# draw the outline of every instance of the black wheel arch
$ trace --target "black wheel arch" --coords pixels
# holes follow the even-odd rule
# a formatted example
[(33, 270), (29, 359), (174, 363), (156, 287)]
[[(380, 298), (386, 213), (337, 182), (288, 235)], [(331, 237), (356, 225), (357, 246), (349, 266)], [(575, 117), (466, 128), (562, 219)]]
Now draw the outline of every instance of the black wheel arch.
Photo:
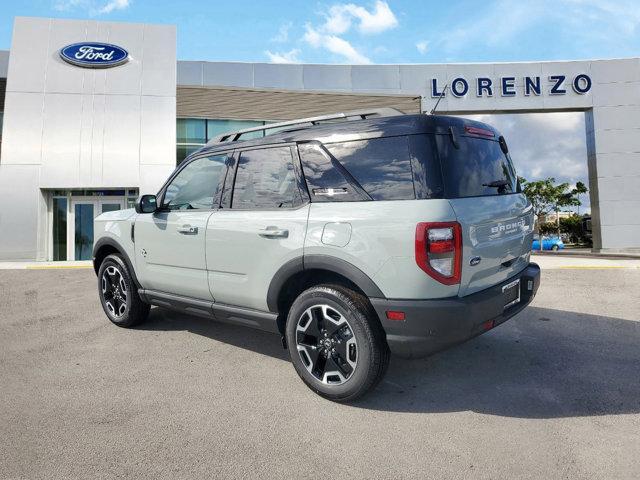
[(267, 305), (270, 312), (278, 313), (278, 328), (283, 333), (288, 308), (298, 294), (312, 285), (326, 283), (338, 283), (357, 291), (370, 298), (386, 298), (382, 292), (372, 279), (356, 266), (344, 260), (332, 256), (312, 254), (292, 259), (281, 266), (272, 279), (269, 286), (267, 296)]
[(115, 239), (109, 237), (105, 237), (98, 240), (93, 247), (93, 265), (96, 275), (98, 274), (101, 264), (106, 257), (111, 254), (119, 254), (122, 258), (126, 265), (130, 275), (138, 288), (142, 288), (137, 278), (133, 264), (122, 245)]

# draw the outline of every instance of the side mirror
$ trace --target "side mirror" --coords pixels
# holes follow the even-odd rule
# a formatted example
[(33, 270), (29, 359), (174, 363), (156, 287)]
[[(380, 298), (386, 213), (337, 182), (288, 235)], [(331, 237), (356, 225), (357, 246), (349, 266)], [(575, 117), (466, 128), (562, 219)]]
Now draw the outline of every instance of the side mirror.
[(135, 209), (137, 213), (154, 213), (157, 209), (157, 200), (155, 195), (142, 195), (137, 201), (135, 205)]

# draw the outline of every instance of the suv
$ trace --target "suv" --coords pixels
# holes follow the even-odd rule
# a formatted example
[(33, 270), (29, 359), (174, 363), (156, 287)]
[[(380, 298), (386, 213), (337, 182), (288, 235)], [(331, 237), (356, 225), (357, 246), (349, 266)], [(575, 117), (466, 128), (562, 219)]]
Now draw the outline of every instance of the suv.
[(142, 195), (133, 209), (101, 214), (95, 221), (94, 267), (97, 274), (100, 300), (108, 318), (118, 326), (131, 327), (145, 320), (151, 304), (280, 334), (299, 377), (318, 394), (335, 401), (351, 401), (374, 387), (384, 375), (391, 353), (407, 357), (422, 357), (490, 330), (522, 310), (533, 299), (539, 284), (540, 268), (530, 261), (533, 227), (533, 209), (521, 190), (503, 137), (490, 126), (463, 118), (384, 111), (346, 113), (267, 125), (220, 136), (182, 162), (156, 195)]

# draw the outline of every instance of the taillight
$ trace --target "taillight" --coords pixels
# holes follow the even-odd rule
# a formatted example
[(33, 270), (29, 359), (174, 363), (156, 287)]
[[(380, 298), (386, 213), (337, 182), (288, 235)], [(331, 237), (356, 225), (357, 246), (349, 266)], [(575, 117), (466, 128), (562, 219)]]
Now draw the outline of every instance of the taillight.
[(461, 227), (458, 222), (424, 222), (418, 224), (416, 228), (415, 249), (415, 254), (417, 265), (434, 279), (446, 285), (459, 284), (461, 275), (462, 241)]

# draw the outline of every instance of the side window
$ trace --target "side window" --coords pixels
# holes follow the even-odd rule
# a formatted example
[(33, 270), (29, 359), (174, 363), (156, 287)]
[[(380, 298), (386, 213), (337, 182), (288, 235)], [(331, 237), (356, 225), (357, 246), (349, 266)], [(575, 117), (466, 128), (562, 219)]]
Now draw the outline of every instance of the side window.
[(291, 208), (302, 204), (302, 199), (298, 187), (290, 147), (277, 147), (242, 152), (238, 162), (231, 207), (235, 209), (262, 209)]
[(200, 209), (213, 209), (213, 202), (220, 185), (222, 176), (225, 175), (227, 155), (215, 155), (197, 159), (191, 162), (181, 170), (166, 188), (162, 207), (171, 210)]
[(387, 137), (358, 141), (328, 144), (324, 146), (347, 170), (370, 196), (374, 200), (396, 200), (415, 199), (412, 169), (407, 136)]
[(298, 144), (298, 150), (301, 157), (304, 176), (313, 202), (336, 202), (369, 200), (368, 196), (343, 174), (343, 169), (337, 160), (331, 158), (318, 144)]

